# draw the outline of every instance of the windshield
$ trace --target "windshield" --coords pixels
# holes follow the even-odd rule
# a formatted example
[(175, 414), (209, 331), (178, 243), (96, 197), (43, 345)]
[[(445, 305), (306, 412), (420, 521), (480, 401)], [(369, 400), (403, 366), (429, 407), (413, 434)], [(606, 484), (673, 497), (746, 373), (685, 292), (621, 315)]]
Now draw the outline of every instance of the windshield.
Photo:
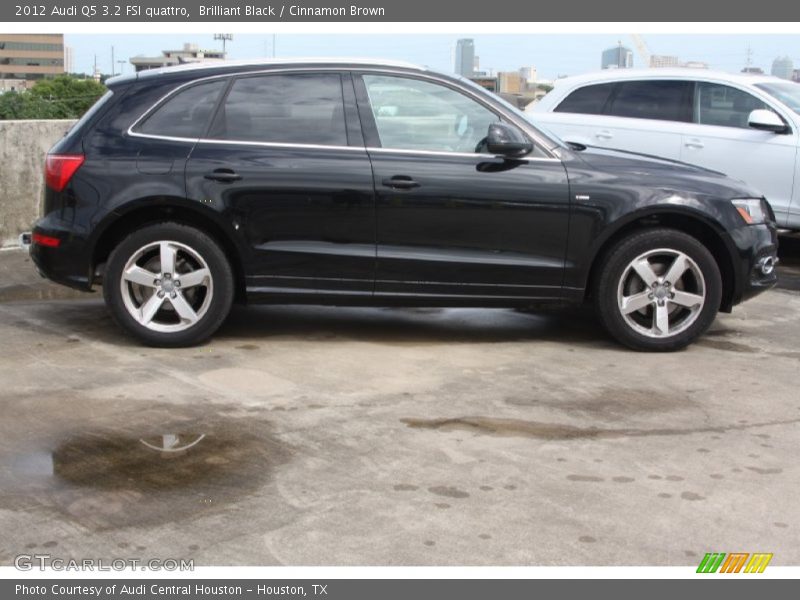
[(780, 101), (796, 113), (800, 114), (800, 84), (792, 82), (780, 82), (776, 83), (763, 83), (755, 84), (756, 87), (766, 92)]

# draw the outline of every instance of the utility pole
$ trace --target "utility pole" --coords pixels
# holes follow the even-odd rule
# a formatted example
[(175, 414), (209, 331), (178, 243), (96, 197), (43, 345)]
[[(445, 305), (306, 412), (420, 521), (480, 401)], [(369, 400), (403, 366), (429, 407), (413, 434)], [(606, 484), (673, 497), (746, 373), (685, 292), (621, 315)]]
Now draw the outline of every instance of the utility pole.
[(111, 72), (112, 77), (115, 76), (115, 60), (114, 51), (114, 47), (112, 44), (111, 49), (111, 64), (112, 70), (111, 68), (112, 74)]
[(276, 56), (276, 33), (272, 33), (272, 57), (275, 58)]
[(749, 44), (746, 49), (746, 70), (747, 68), (748, 72), (752, 65), (752, 60), (753, 52), (752, 48)]
[(214, 40), (216, 41), (221, 40), (223, 45), (223, 59), (227, 59), (226, 45), (226, 41), (233, 41), (233, 34), (228, 33), (226, 34), (214, 34)]

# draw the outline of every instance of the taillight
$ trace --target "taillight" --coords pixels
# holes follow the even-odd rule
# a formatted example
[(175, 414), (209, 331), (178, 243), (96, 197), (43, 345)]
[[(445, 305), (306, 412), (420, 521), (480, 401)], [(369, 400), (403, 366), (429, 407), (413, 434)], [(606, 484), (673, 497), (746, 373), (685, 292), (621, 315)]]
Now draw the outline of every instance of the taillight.
[(60, 246), (61, 240), (55, 237), (45, 235), (40, 233), (34, 232), (32, 235), (32, 243), (48, 247), (56, 248)]
[(45, 173), (45, 179), (47, 186), (57, 192), (61, 192), (69, 182), (74, 174), (83, 163), (85, 159), (84, 155), (80, 154), (69, 155), (57, 154), (48, 154), (46, 158)]

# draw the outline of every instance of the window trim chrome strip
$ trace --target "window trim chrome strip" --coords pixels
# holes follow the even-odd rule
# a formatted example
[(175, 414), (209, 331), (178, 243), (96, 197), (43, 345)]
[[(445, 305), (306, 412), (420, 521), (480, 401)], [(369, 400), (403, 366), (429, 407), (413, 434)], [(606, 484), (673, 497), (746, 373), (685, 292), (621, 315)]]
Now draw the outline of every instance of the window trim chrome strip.
[(379, 153), (384, 154), (388, 153), (414, 155), (430, 156), (453, 157), (479, 158), (490, 159), (502, 159), (517, 160), (531, 162), (561, 162), (560, 159), (553, 157), (530, 157), (526, 156), (516, 157), (507, 157), (503, 155), (483, 153), (473, 153), (423, 150), (409, 149), (385, 148), (367, 147), (366, 150), (371, 153)]
[[(427, 80), (454, 87), (472, 99), (496, 113), (500, 114), (520, 128), (534, 140), (542, 151), (551, 156), (526, 159), (535, 161), (546, 160), (562, 161), (544, 141), (530, 123), (508, 111), (501, 105), (495, 105), (463, 85), (454, 86), (453, 82), (427, 72), (401, 70), (396, 68), (381, 68), (373, 66), (355, 66), (343, 66), (297, 67), (226, 73), (190, 80), (171, 90), (156, 101), (135, 120), (127, 129), (126, 134), (133, 137), (192, 143), (208, 143), (209, 138), (188, 138), (139, 133), (132, 130), (170, 97), (187, 87), (215, 79), (270, 74), (319, 72), (375, 72)], [(341, 149), (346, 148), (363, 149), (358, 146), (301, 145), (270, 142), (247, 142), (224, 140), (210, 140), (217, 143), (228, 143), (254, 145), (296, 147)], [(402, 152), (400, 149), (380, 148), (375, 150)], [(459, 153), (442, 152), (436, 155), (458, 155)]]
[[(213, 144), (292, 149), (303, 149), (349, 151), (354, 151), (362, 153), (395, 154), (462, 158), (476, 158), (491, 159), (510, 158), (500, 155), (481, 153), (471, 153), (394, 148), (382, 148), (358, 146), (349, 146), (279, 142), (262, 142), (206, 138), (186, 138), (133, 133), (132, 136), (196, 144)], [(533, 157), (523, 156), (521, 157), (511, 157), (511, 159), (529, 162), (562, 162), (556, 157)]]
[(206, 138), (201, 138), (195, 141), (199, 144), (229, 144), (245, 146), (285, 148), (290, 149), (294, 148), (301, 149), (322, 149), (366, 152), (366, 148), (362, 146), (346, 146), (318, 144), (312, 144), (281, 142), (263, 142)]

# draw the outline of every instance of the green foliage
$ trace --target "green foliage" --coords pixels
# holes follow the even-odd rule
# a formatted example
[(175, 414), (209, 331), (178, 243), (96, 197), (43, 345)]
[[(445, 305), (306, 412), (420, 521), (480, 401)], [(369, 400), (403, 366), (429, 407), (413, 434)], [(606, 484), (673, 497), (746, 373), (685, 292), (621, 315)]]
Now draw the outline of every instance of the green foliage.
[(0, 119), (77, 119), (92, 106), (98, 98), (105, 93), (106, 87), (90, 79), (82, 79), (65, 75), (51, 79), (39, 80), (31, 89), (18, 92), (7, 92), (0, 95)]

